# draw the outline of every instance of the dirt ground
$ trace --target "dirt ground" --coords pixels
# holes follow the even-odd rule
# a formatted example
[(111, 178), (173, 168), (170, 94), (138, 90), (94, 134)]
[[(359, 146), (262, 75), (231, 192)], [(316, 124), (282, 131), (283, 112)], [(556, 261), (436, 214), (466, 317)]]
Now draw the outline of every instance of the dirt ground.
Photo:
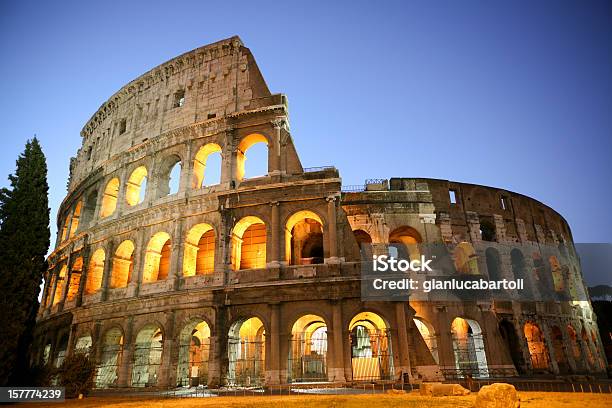
[[(81, 400), (69, 400), (63, 404), (54, 403), (50, 404), (36, 403), (19, 405), (36, 408), (65, 406), (79, 408), (109, 407), (120, 408), (134, 408), (138, 407), (149, 408), (191, 408), (210, 407), (249, 408), (298, 408), (311, 406), (319, 408), (356, 408), (365, 407), (369, 408), (386, 407), (395, 408), (406, 407), (413, 408), (438, 407), (442, 408), (459, 407), (473, 407), (476, 399), (476, 394), (463, 397), (424, 397), (414, 394), (396, 395), (379, 394), (375, 395), (326, 395), (238, 397), (178, 398), (153, 399), (143, 398), (94, 397)], [(571, 407), (608, 408), (612, 405), (612, 394), (566, 393), (520, 392), (522, 408), (567, 408)]]

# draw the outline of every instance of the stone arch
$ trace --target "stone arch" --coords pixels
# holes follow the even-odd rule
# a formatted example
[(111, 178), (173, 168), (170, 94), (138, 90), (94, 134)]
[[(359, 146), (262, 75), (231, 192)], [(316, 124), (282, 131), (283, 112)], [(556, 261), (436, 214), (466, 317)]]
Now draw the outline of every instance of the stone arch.
[[(417, 230), (409, 226), (401, 226), (390, 232), (388, 242), (397, 249), (397, 257), (404, 259), (417, 260), (421, 257), (419, 244), (423, 242), (421, 235)], [(391, 255), (393, 251), (390, 250)]]
[(261, 219), (255, 216), (246, 216), (236, 223), (232, 231), (231, 262), (233, 270), (263, 268), (266, 266), (266, 245), (267, 241), (266, 232), (266, 225)]
[(485, 250), (485, 257), (488, 275), (490, 280), (502, 280), (501, 260), (499, 252), (494, 248), (490, 247)]
[(586, 330), (584, 326), (583, 325), (581, 332), (581, 337), (583, 342), (585, 354), (586, 360), (587, 358), (588, 365), (591, 369), (595, 367), (595, 360), (590, 344), (590, 340)]
[(323, 263), (324, 259), (324, 249), (323, 222), (320, 216), (315, 212), (308, 210), (301, 210), (292, 214), (287, 220), (285, 227), (285, 243), (286, 259), (290, 265), (314, 264)]
[(97, 388), (109, 388), (117, 386), (118, 372), (118, 367), (121, 365), (124, 347), (124, 341), (123, 330), (117, 326), (113, 326), (106, 331), (102, 339), (99, 364), (98, 364), (95, 382)]
[(570, 370), (569, 364), (565, 352), (563, 335), (561, 330), (557, 325), (551, 326), (552, 345), (554, 352), (555, 358), (560, 374), (567, 374)]
[(287, 368), (288, 372), (288, 382), (327, 381), (327, 325), (324, 319), (320, 316), (312, 314), (306, 314), (298, 318), (294, 323), (291, 330), (291, 335)]
[(135, 244), (130, 240), (124, 240), (117, 248), (113, 260), (111, 277), (110, 288), (119, 288), (126, 287), (130, 281), (133, 273), (134, 257)]
[(94, 219), (94, 214), (95, 214), (98, 197), (98, 190), (94, 189), (86, 194), (84, 202), (84, 207), (82, 211), (82, 215), (80, 223), (86, 227), (89, 227)]
[(98, 248), (93, 254), (91, 258), (89, 263), (89, 267), (87, 273), (87, 280), (85, 288), (85, 294), (89, 295), (95, 293), (101, 289), (104, 270), (105, 256), (105, 252), (103, 248)]
[(239, 182), (245, 178), (246, 170), (247, 150), (259, 143), (262, 143), (269, 147), (269, 142), (267, 137), (262, 134), (257, 133), (253, 133), (242, 138), (238, 146), (236, 154), (236, 177)]
[(145, 166), (140, 166), (134, 169), (128, 179), (126, 189), (126, 201), (129, 206), (134, 206), (143, 202), (145, 198), (148, 175), (148, 172)]
[(218, 153), (221, 156), (222, 148), (218, 144), (214, 143), (208, 143), (201, 147), (196, 154), (194, 158), (193, 168), (192, 187), (194, 189), (202, 188), (205, 182), (207, 161), (210, 155)]
[(183, 327), (179, 335), (179, 348), (177, 370), (177, 386), (191, 386), (206, 385), (208, 380), (208, 365), (210, 349), (210, 342), (211, 330), (209, 325), (204, 319), (193, 319)]
[(136, 387), (157, 386), (159, 377), (159, 369), (161, 365), (164, 337), (161, 326), (156, 323), (148, 323), (139, 330), (135, 340), (132, 367), (132, 372), (131, 383), (132, 387)]
[(161, 198), (170, 195), (178, 193), (180, 186), (180, 181), (183, 163), (181, 158), (176, 152), (168, 155), (163, 159), (158, 167), (156, 198)]
[(549, 257), (549, 261), (554, 291), (557, 292), (565, 292), (565, 278), (563, 275), (563, 271), (559, 261), (556, 256), (553, 255)]
[(228, 385), (254, 386), (263, 384), (265, 372), (265, 335), (266, 329), (262, 320), (256, 317), (238, 319), (230, 327), (228, 334), (228, 362), (227, 381)]
[(73, 237), (78, 229), (82, 210), (83, 205), (83, 201), (79, 200), (75, 206), (72, 213), (72, 220), (70, 226), (69, 237)]
[(72, 213), (68, 212), (65, 217), (64, 220), (63, 226), (61, 230), (61, 236), (60, 241), (62, 242), (69, 238), (69, 234), (70, 226), (72, 218)]
[(65, 358), (68, 349), (69, 333), (68, 331), (64, 331), (58, 338), (57, 346), (55, 352), (54, 367), (59, 368), (62, 364)]
[(514, 366), (519, 374), (524, 373), (524, 367), (525, 363), (521, 347), (520, 340), (517, 334), (514, 324), (509, 320), (504, 318), (499, 323), (498, 327), (502, 338), (505, 342)]
[(165, 280), (168, 276), (170, 268), (171, 246), (171, 238), (169, 234), (162, 231), (155, 234), (150, 239), (146, 249), (142, 282), (147, 283), (163, 280)]
[(550, 370), (550, 357), (543, 333), (539, 326), (531, 321), (524, 324), (524, 334), (527, 341), (531, 361), (531, 365), (534, 370)]
[(496, 231), (495, 224), (491, 220), (484, 218), (480, 218), (480, 224), (479, 231), (481, 240), (484, 241), (492, 242), (496, 241)]
[(56, 305), (62, 300), (65, 282), (66, 282), (67, 276), (68, 267), (64, 264), (61, 268), (56, 281), (56, 285), (55, 294), (53, 299), (52, 306)]
[(83, 258), (79, 255), (72, 264), (69, 284), (66, 301), (70, 302), (75, 300), (78, 293), (82, 273), (83, 263)]
[(457, 372), (457, 376), (462, 377), (468, 375), (472, 377), (488, 377), (488, 365), (482, 330), (479, 324), (476, 320), (468, 318), (456, 317), (451, 324), (451, 330), (453, 349), (455, 360), (455, 365)]
[(439, 360), (437, 340), (435, 330), (432, 324), (425, 319), (424, 318), (415, 316), (413, 319), (414, 323), (426, 344), (436, 364), (438, 364)]
[(119, 187), (120, 183), (119, 178), (114, 177), (106, 184), (102, 198), (100, 210), (100, 217), (103, 218), (107, 217), (113, 214), (116, 210), (119, 191)]
[(569, 338), (572, 351), (572, 354), (575, 361), (580, 361), (582, 356), (580, 345), (579, 346), (577, 334), (575, 330), (572, 325), (567, 325), (567, 333)]
[(478, 258), (472, 244), (464, 241), (460, 243), (455, 247), (454, 254), (454, 262), (456, 270), (461, 274), (474, 275), (479, 275)]
[(213, 273), (214, 269), (214, 261), (216, 240), (214, 228), (209, 224), (205, 223), (201, 223), (193, 226), (186, 235), (185, 242), (183, 260), (183, 276), (188, 277), (198, 275), (204, 275)]
[(86, 355), (90, 354), (93, 344), (92, 336), (89, 332), (85, 332), (78, 335), (75, 342), (74, 351), (77, 353), (82, 353)]
[(394, 374), (393, 357), (393, 353), (390, 332), (390, 326), (382, 316), (374, 312), (368, 311), (363, 311), (355, 315), (351, 320), (348, 327), (350, 335), (352, 376), (354, 381), (391, 380)]

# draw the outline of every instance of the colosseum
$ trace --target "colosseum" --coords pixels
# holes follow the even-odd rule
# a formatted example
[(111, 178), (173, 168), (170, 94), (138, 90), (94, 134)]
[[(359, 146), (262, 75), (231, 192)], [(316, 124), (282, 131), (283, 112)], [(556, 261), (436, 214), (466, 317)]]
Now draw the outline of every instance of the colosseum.
[[(82, 146), (70, 163), (69, 190), (58, 211), (56, 247), (49, 257), (31, 362), (58, 366), (69, 352), (84, 351), (97, 362), (96, 388), (206, 386), (267, 387), (281, 384), (323, 382), (351, 385), (361, 381), (413, 383), (470, 376), (476, 378), (528, 376), (546, 378), (563, 375), (604, 375), (606, 362), (589, 298), (578, 299), (585, 288), (568, 224), (557, 212), (532, 198), (502, 189), (437, 179), (399, 178), (366, 181), (363, 186), (344, 186), (335, 167), (304, 168), (292, 140), (285, 94), (271, 94), (254, 58), (237, 36), (177, 56), (133, 80), (105, 101), (82, 129)], [(458, 301), (429, 299), (387, 301), (362, 299), (362, 255), (369, 244), (377, 250), (393, 244), (425, 251), (425, 244), (437, 244), (446, 250), (457, 276), (524, 278), (533, 290), (545, 286), (574, 296), (528, 301), (497, 299), (493, 295)], [(267, 149), (267, 175), (249, 178), (249, 149), (257, 144)], [(219, 180), (208, 178), (213, 163), (219, 163)]]

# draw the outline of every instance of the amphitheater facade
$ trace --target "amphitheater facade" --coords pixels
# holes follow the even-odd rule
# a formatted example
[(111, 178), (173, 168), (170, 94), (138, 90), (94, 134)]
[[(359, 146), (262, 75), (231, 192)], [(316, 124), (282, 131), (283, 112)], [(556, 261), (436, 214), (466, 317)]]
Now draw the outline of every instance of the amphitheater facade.
[[(433, 243), (446, 247), (459, 275), (522, 277), (535, 285), (547, 282), (578, 294), (585, 291), (568, 224), (557, 212), (532, 198), (501, 189), (442, 180), (411, 178), (367, 181), (364, 186), (342, 186), (338, 170), (332, 167), (303, 169), (290, 132), (286, 96), (270, 93), (251, 53), (236, 36), (175, 57), (125, 85), (99, 108), (82, 130), (82, 146), (71, 161), (67, 195), (59, 209), (57, 245), (50, 255), (31, 362), (59, 365), (68, 353), (84, 351), (97, 360), (96, 387), (259, 386), (303, 382), (352, 383), (362, 381), (416, 382), (469, 375), (478, 378), (605, 373), (605, 358), (589, 300), (501, 301), (486, 297), (468, 301), (363, 301), (360, 294), (361, 245), (403, 244), (417, 246)], [(249, 148), (263, 144), (268, 150), (268, 173), (249, 179)], [(219, 180), (208, 182), (212, 162), (220, 163)]]

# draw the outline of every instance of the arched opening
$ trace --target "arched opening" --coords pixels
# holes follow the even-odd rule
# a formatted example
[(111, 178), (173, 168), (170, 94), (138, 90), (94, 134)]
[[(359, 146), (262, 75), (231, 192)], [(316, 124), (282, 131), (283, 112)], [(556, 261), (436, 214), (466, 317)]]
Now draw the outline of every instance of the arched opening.
[(69, 237), (73, 237), (75, 234), (78, 228), (80, 220), (82, 208), (82, 201), (79, 201), (75, 206), (73, 211), (71, 225), (70, 223), (70, 228)]
[(98, 190), (94, 190), (89, 192), (86, 197), (81, 219), (80, 223), (86, 227), (90, 226), (94, 218), (94, 213), (95, 213), (98, 196)]
[(562, 268), (558, 260), (555, 256), (549, 256), (549, 262), (551, 270), (553, 285), (555, 292), (565, 292), (565, 277), (564, 279)]
[(580, 361), (582, 357), (581, 355), (581, 351), (580, 346), (578, 342), (577, 334), (574, 328), (570, 325), (567, 326), (567, 331), (570, 342), (573, 357), (576, 362)]
[(478, 262), (478, 258), (473, 247), (471, 243), (465, 242), (460, 242), (456, 247), (454, 251), (455, 265), (456, 270), (461, 274), (472, 275), (479, 275)]
[(499, 253), (496, 249), (492, 248), (487, 248), (485, 252), (485, 257), (489, 279), (490, 280), (498, 281), (502, 279), (501, 266), (501, 261)]
[(352, 378), (356, 381), (389, 380), (393, 378), (393, 360), (390, 333), (390, 329), (387, 323), (378, 314), (370, 312), (361, 312), (352, 319), (349, 325), (351, 352)]
[(457, 376), (462, 377), (468, 376), (473, 377), (488, 377), (488, 366), (482, 331), (478, 322), (472, 319), (468, 319), (457, 317), (451, 322), (451, 331), (456, 371), (457, 369)]
[(413, 320), (418, 330), (426, 344), (432, 356), (436, 363), (439, 363), (439, 358), (438, 354), (437, 341), (434, 329), (430, 323), (419, 317), (415, 317)]
[(42, 359), (42, 365), (45, 366), (49, 363), (51, 356), (51, 345), (52, 344), (48, 343), (44, 346), (43, 350)]
[(581, 332), (581, 336), (583, 343), (584, 347), (583, 345), (585, 351), (588, 364), (590, 368), (594, 368), (595, 366), (595, 360), (591, 347), (588, 334), (587, 333), (584, 327), (583, 327)]
[(567, 374), (570, 370), (569, 364), (566, 355), (564, 346), (563, 335), (560, 328), (557, 326), (552, 326), (551, 328), (552, 342), (555, 358), (557, 364), (559, 369), (560, 374)]
[(241, 219), (235, 226), (232, 233), (232, 237), (231, 262), (233, 270), (264, 268), (266, 265), (266, 227), (264, 223), (260, 218), (253, 216), (248, 216)]
[(117, 386), (118, 372), (118, 368), (121, 362), (123, 352), (124, 340), (122, 330), (116, 327), (107, 331), (103, 338), (102, 349), (100, 355), (100, 362), (98, 366), (95, 382), (97, 388), (108, 388)]
[(104, 269), (105, 257), (105, 253), (103, 249), (99, 247), (94, 253), (91, 258), (88, 269), (87, 274), (87, 282), (85, 288), (85, 294), (89, 295), (95, 293), (101, 288)]
[[(251, 178), (268, 174), (268, 141), (266, 137), (260, 134), (251, 134), (242, 139), (238, 146), (236, 157), (237, 163), (236, 176), (238, 181), (242, 180), (245, 178)], [(251, 160), (247, 168), (246, 164), (247, 158), (247, 151), (249, 151), (248, 155)]]
[(117, 205), (117, 201), (119, 190), (119, 186), (120, 182), (118, 178), (112, 178), (107, 184), (104, 191), (100, 211), (100, 217), (103, 218), (112, 215), (115, 211)]
[(264, 383), (265, 367), (265, 328), (262, 321), (256, 317), (241, 320), (234, 323), (231, 327), (228, 334), (228, 357), (229, 361), (227, 377), (228, 385), (249, 386), (256, 386)]
[(289, 356), (287, 369), (288, 371), (288, 382), (306, 382), (327, 381), (327, 327), (325, 321), (320, 316), (309, 314), (301, 317), (293, 324), (291, 335)]
[(79, 337), (78, 337), (75, 343), (75, 352), (84, 354), (88, 356), (90, 353), (93, 344), (91, 335), (84, 335)]
[(52, 305), (54, 306), (55, 305), (59, 303), (62, 299), (67, 272), (68, 269), (66, 265), (63, 265), (59, 272), (58, 277), (56, 281), (56, 286), (55, 293)]
[(323, 263), (324, 259), (323, 240), (323, 224), (321, 219), (315, 212), (304, 210), (295, 213), (289, 218), (286, 224), (286, 231), (285, 235), (286, 241), (286, 259), (292, 265), (302, 265)]
[(496, 240), (496, 232), (495, 225), (490, 221), (486, 219), (481, 219), (480, 222), (480, 228), (479, 232), (480, 234), (481, 240), (486, 241), (488, 241), (492, 242)]
[(60, 241), (64, 242), (67, 238), (68, 240), (68, 235), (70, 227), (72, 214), (70, 213), (69, 212), (64, 220), (64, 223), (62, 229), (61, 237)]
[(530, 284), (527, 280), (527, 269), (525, 259), (523, 253), (519, 249), (515, 248), (510, 252), (511, 258), (511, 264), (513, 275), (516, 280), (521, 279), (524, 281), (524, 289), (519, 293), (522, 299), (530, 300), (532, 296), (532, 293)]
[(215, 143), (208, 143), (199, 149), (194, 159), (193, 169), (192, 188), (196, 189), (215, 184), (219, 184), (215, 177), (210, 176), (218, 176), (218, 180), (220, 180), (220, 176), (221, 160), (214, 160), (215, 163), (209, 161), (211, 155), (218, 155), (219, 159), (221, 158), (221, 147)]
[(191, 386), (206, 385), (208, 380), (208, 365), (210, 346), (210, 329), (208, 325), (205, 321), (194, 321), (185, 326), (180, 334), (179, 343), (179, 358), (177, 368), (177, 386)]
[(145, 387), (157, 385), (159, 374), (159, 368), (161, 364), (161, 360), (163, 347), (163, 336), (160, 327), (155, 324), (148, 324), (139, 331), (135, 341), (134, 350), (132, 372), (132, 380), (131, 382), (133, 387)]
[(61, 366), (65, 358), (68, 346), (68, 343), (69, 337), (68, 333), (64, 333), (60, 339), (60, 340), (57, 347), (54, 365), (57, 368)]
[(361, 249), (362, 244), (370, 244), (372, 243), (372, 239), (370, 235), (366, 231), (359, 229), (355, 230), (353, 230), (353, 234), (357, 243)]
[(70, 276), (70, 280), (67, 295), (67, 303), (75, 300), (78, 293), (82, 271), (83, 263), (83, 257), (78, 257), (73, 263)]
[(532, 367), (535, 370), (549, 370), (549, 366), (550, 358), (543, 334), (539, 326), (531, 322), (527, 322), (524, 327), (524, 334), (527, 341)]
[(144, 166), (138, 166), (131, 174), (127, 182), (126, 191), (126, 200), (129, 206), (133, 206), (142, 203), (145, 199), (147, 180), (148, 175), (147, 170)]
[(148, 283), (167, 279), (170, 267), (171, 243), (170, 234), (163, 232), (157, 232), (150, 240), (147, 246), (143, 272), (143, 282)]
[(397, 255), (400, 259), (413, 260), (419, 260), (421, 255), (420, 253), (419, 244), (423, 241), (418, 231), (411, 227), (407, 226), (402, 226), (392, 231), (389, 236), (389, 243), (397, 249)]
[(178, 193), (180, 186), (180, 181), (182, 166), (181, 158), (179, 156), (172, 154), (165, 158), (160, 164), (156, 170), (157, 174), (157, 189), (156, 198), (161, 198), (170, 195)]
[(184, 249), (183, 264), (183, 277), (212, 274), (214, 270), (214, 259), (216, 242), (215, 237), (215, 232), (210, 224), (202, 223), (194, 226), (190, 229), (186, 237)]
[(518, 373), (524, 373), (524, 366), (525, 364), (521, 348), (520, 341), (518, 336), (514, 324), (508, 320), (504, 319), (499, 322), (499, 330), (502, 338), (506, 344), (508, 350), (513, 363)]
[(113, 262), (110, 286), (112, 288), (119, 288), (126, 287), (130, 281), (133, 273), (134, 253), (134, 249), (135, 247), (133, 242), (129, 240), (125, 240), (118, 246), (113, 258)]

